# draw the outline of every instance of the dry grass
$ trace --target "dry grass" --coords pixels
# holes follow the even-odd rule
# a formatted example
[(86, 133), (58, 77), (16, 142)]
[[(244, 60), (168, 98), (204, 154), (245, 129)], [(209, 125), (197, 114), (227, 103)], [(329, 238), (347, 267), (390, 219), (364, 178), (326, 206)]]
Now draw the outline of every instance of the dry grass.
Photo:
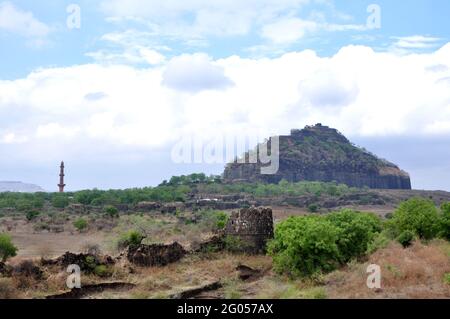
[[(450, 256), (446, 251), (450, 246), (449, 242), (435, 241), (427, 245), (417, 242), (409, 248), (403, 249), (399, 244), (393, 243), (386, 248), (378, 251), (372, 255), (367, 263), (361, 264), (353, 264), (342, 270), (331, 273), (326, 277), (327, 295), (332, 298), (412, 298), (416, 299), (429, 298), (450, 298), (450, 285), (445, 284), (444, 279), (445, 274), (450, 272)], [(369, 264), (378, 264), (381, 268), (381, 290), (372, 290), (367, 287), (366, 282), (368, 275), (365, 270)]]

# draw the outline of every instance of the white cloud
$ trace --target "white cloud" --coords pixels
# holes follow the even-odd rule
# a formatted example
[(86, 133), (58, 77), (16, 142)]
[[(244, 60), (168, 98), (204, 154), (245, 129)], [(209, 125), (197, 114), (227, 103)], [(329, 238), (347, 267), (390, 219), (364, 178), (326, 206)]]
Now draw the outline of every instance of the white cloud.
[(322, 32), (362, 31), (367, 30), (366, 25), (348, 24), (338, 24), (328, 23), (324, 17), (316, 14), (309, 19), (303, 19), (296, 17), (284, 17), (280, 18), (276, 21), (267, 24), (262, 27), (261, 36), (265, 39), (276, 45), (290, 45), (308, 36)]
[[(331, 57), (319, 57), (313, 51), (293, 52), (276, 58), (246, 59), (236, 56), (215, 60), (201, 54), (178, 56), (156, 67), (141, 69), (128, 66), (90, 64), (63, 68), (42, 69), (32, 73), (28, 77), (12, 81), (0, 81), (0, 114), (12, 114), (11, 119), (1, 118), (0, 144), (17, 145), (13, 156), (45, 161), (64, 152), (85, 157), (98, 152), (131, 155), (134, 150), (152, 150), (173, 145), (178, 139), (189, 134), (196, 134), (207, 137), (219, 133), (263, 131), (269, 134), (286, 134), (292, 128), (320, 122), (337, 128), (350, 136), (407, 136), (448, 135), (450, 119), (450, 83), (438, 79), (448, 76), (450, 64), (450, 43), (433, 53), (399, 55), (388, 52), (376, 52), (366, 46), (347, 46)], [(431, 72), (426, 69), (438, 64), (440, 72)], [(232, 82), (232, 86), (223, 85)]]
[(39, 38), (43, 38), (47, 36), (50, 32), (50, 28), (44, 23), (35, 18), (31, 12), (21, 10), (9, 2), (2, 2), (0, 5), (0, 28), (8, 32), (15, 33), (26, 37)]
[(297, 18), (286, 18), (271, 24), (265, 25), (262, 29), (262, 37), (268, 39), (276, 44), (289, 44), (297, 41), (302, 38), (308, 33), (317, 31), (319, 29), (319, 25), (313, 21), (308, 21)]
[(162, 84), (174, 90), (191, 92), (195, 93), (205, 90), (221, 90), (233, 86), (233, 82), (225, 76), (223, 68), (213, 63), (207, 55), (203, 54), (195, 54), (193, 55), (183, 55), (172, 59), (168, 64), (163, 75), (163, 79)]
[(191, 0), (168, 0), (164, 1), (152, 0), (143, 1), (139, 0), (110, 0), (102, 2), (101, 7), (104, 13), (110, 16), (110, 21), (121, 21), (125, 20), (144, 21), (150, 21), (152, 30), (157, 26), (159, 35), (167, 35), (184, 38), (195, 38), (213, 35), (217, 36), (242, 35), (247, 34), (253, 27), (265, 21), (272, 20), (283, 12), (297, 10), (311, 0), (248, 0), (244, 1), (222, 0), (209, 1)]
[(431, 37), (420, 35), (413, 35), (415, 36), (399, 37), (391, 37), (394, 41), (389, 48), (390, 51), (397, 53), (404, 54), (413, 51), (429, 49), (437, 48), (442, 41), (442, 39), (435, 37)]

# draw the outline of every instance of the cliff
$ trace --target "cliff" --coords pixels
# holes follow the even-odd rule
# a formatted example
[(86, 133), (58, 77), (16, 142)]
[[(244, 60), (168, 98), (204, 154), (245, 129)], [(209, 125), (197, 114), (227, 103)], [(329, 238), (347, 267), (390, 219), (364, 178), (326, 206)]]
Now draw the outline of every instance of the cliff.
[[(354, 145), (344, 136), (336, 130), (317, 123), (317, 126), (308, 126), (301, 130), (292, 130), (290, 136), (279, 136), (279, 169), (275, 174), (269, 175), (261, 174), (261, 167), (264, 167), (259, 160), (255, 163), (249, 163), (249, 153), (244, 154), (245, 163), (229, 163), (226, 167), (223, 175), (225, 182), (234, 182), (239, 181), (277, 183), (283, 179), (291, 182), (306, 181), (317, 181), (342, 183), (352, 187), (365, 187), (381, 189), (411, 189), (410, 175), (394, 164), (380, 158)], [(272, 139), (267, 142), (270, 148)], [(256, 149), (261, 148), (261, 144)]]

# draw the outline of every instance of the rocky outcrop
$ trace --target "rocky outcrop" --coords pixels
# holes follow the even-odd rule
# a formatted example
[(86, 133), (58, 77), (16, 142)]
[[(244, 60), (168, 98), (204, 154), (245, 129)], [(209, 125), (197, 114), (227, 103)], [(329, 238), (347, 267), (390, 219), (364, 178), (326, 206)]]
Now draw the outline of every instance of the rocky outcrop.
[[(228, 249), (252, 254), (265, 253), (267, 241), (273, 238), (274, 234), (272, 209), (268, 208), (255, 208), (253, 207), (248, 209), (242, 209), (239, 211), (233, 212), (226, 226), (225, 233)], [(234, 247), (230, 247), (230, 243), (236, 246)]]
[[(279, 154), (279, 170), (274, 174), (268, 175), (261, 174), (261, 168), (265, 166), (259, 161), (255, 163), (249, 163), (249, 153), (244, 154), (245, 163), (231, 163), (226, 166), (224, 173), (224, 180), (228, 182), (244, 181), (249, 182), (260, 182), (277, 183), (284, 179), (290, 182), (309, 181), (337, 182), (353, 187), (365, 187), (381, 189), (412, 189), (409, 175), (394, 164), (379, 158), (365, 150), (354, 145), (336, 130), (319, 124), (315, 126), (308, 126), (302, 130), (292, 130), (290, 136), (279, 136), (279, 152), (274, 154)], [(270, 151), (273, 137), (264, 144), (258, 145), (257, 150), (267, 146)]]
[(178, 243), (176, 242), (170, 245), (157, 244), (153, 245), (146, 245), (142, 244), (135, 246), (129, 246), (127, 254), (127, 259), (132, 263), (139, 266), (164, 266), (170, 263), (175, 262), (181, 259), (186, 253), (185, 249)]

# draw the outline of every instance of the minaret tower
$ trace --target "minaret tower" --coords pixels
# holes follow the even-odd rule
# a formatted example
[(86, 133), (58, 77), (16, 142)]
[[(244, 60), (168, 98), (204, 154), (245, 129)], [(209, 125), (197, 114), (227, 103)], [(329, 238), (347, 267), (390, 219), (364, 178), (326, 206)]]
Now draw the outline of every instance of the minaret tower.
[(61, 162), (60, 171), (60, 183), (58, 185), (60, 194), (64, 192), (64, 187), (67, 185), (65, 184), (64, 183), (64, 175), (65, 177), (64, 170), (64, 162)]

